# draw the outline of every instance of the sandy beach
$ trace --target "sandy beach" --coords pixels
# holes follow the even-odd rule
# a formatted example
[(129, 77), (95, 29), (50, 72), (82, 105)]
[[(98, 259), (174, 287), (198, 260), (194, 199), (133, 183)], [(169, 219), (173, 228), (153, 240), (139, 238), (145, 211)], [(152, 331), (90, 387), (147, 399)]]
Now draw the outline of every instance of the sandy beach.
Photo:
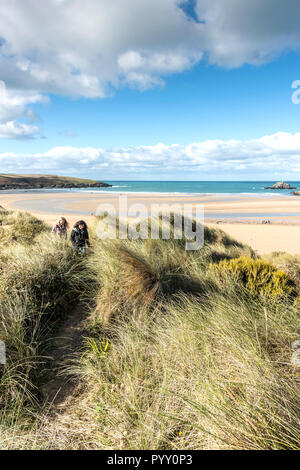
[[(163, 194), (139, 194), (126, 193), (128, 206), (135, 203), (144, 204), (148, 209), (152, 203), (163, 204), (185, 204), (192, 206), (199, 204), (204, 206), (205, 216), (205, 223), (221, 228), (235, 238), (249, 245), (261, 255), (275, 251), (285, 251), (293, 254), (300, 253), (300, 197), (292, 196), (277, 196), (263, 197), (239, 195), (224, 196), (220, 195), (201, 195), (195, 196)], [(29, 211), (49, 223), (53, 223), (59, 216), (64, 215), (68, 218), (71, 224), (80, 218), (84, 218), (87, 222), (91, 222), (99, 204), (110, 204), (118, 208), (119, 194), (111, 194), (87, 192), (75, 192), (26, 192), (10, 193), (6, 192), (0, 193), (0, 205), (10, 210)], [(262, 224), (262, 220), (269, 220), (271, 224)]]

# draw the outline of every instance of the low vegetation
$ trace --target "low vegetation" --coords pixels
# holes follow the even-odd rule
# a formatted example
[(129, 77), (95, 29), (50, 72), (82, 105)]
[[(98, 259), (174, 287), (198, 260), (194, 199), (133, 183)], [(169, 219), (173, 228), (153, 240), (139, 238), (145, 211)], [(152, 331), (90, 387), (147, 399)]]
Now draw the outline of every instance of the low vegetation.
[[(276, 253), (265, 260), (259, 259), (251, 249), (231, 239), (222, 231), (205, 228), (205, 245), (201, 251), (185, 251), (185, 240), (112, 240), (100, 241), (93, 234), (91, 251), (86, 259), (75, 257), (67, 243), (55, 243), (45, 230), (37, 230), (26, 242), (22, 237), (13, 241), (10, 247), (1, 245), (0, 264), (0, 337), (7, 345), (7, 364), (3, 369), (0, 384), (0, 448), (197, 449), (300, 449), (299, 370), (290, 364), (291, 341), (300, 338), (299, 305), (299, 259)], [(68, 405), (63, 411), (51, 413), (43, 397), (43, 385), (47, 379), (45, 369), (46, 356), (51, 354), (51, 338), (64, 318), (72, 318), (74, 306), (83, 301), (88, 307), (82, 345), (66, 363), (65, 376), (75, 378), (79, 387), (68, 398)], [(9, 232), (20, 216), (32, 223), (29, 217), (6, 213), (2, 229)]]
[(228, 277), (237, 282), (237, 287), (244, 286), (250, 294), (270, 298), (289, 298), (298, 296), (298, 291), (292, 278), (285, 272), (277, 268), (267, 261), (261, 260), (255, 260), (245, 257), (240, 257), (240, 258), (222, 261), (216, 265), (211, 265), (212, 268), (221, 279)]
[(18, 242), (24, 244), (31, 244), (37, 236), (41, 233), (49, 231), (49, 227), (42, 221), (28, 213), (21, 212), (13, 213), (9, 211), (2, 210), (0, 209), (0, 244), (7, 244), (13, 242)]

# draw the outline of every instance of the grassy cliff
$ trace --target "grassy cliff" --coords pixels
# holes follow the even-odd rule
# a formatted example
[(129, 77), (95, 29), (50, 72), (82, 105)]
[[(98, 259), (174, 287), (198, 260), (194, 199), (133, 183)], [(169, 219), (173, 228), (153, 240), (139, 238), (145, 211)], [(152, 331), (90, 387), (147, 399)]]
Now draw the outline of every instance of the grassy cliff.
[(93, 180), (78, 178), (60, 176), (50, 175), (24, 175), (4, 174), (0, 174), (0, 190), (7, 189), (28, 189), (51, 188), (64, 188), (97, 187), (109, 187), (109, 184)]
[[(205, 229), (205, 246), (201, 251), (187, 252), (182, 240), (130, 240), (98, 241), (92, 227), (92, 247), (87, 258), (75, 257), (68, 244), (51, 238), (47, 226), (40, 226), (36, 218), (2, 211), (2, 231), (7, 231), (10, 243), (1, 236), (0, 265), (0, 337), (7, 345), (7, 361), (0, 380), (0, 448), (83, 449), (300, 449), (299, 369), (291, 364), (291, 342), (300, 338), (300, 316), (299, 290), (300, 259), (277, 252), (266, 260), (258, 259), (250, 248), (235, 241), (219, 230)], [(44, 394), (50, 375), (61, 379), (52, 383), (53, 398), (62, 392), (59, 405)], [(72, 328), (76, 328), (81, 340), (71, 343), (68, 339)], [(11, 239), (15, 228), (31, 237)], [(63, 343), (58, 350), (52, 341), (59, 334)], [(82, 318), (82, 325), (77, 323), (78, 313)], [(38, 227), (38, 231), (30, 231), (33, 225)]]

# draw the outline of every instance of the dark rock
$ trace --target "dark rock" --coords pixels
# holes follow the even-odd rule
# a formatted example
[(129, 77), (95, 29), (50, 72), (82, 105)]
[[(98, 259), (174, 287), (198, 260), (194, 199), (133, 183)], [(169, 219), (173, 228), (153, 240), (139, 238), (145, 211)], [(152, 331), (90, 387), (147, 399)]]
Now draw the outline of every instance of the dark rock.
[(282, 182), (278, 182), (273, 185), (274, 186), (267, 187), (264, 189), (272, 189), (279, 190), (294, 189), (298, 189), (295, 187), (291, 187), (289, 183)]

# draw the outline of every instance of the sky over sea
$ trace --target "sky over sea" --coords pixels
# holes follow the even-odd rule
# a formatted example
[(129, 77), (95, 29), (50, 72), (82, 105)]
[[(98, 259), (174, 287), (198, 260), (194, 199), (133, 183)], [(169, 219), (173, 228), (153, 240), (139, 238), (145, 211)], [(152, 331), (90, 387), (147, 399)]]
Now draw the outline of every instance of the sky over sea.
[(0, 173), (48, 173), (90, 177), (102, 180), (251, 180), (300, 180), (300, 2), (292, 0), (272, 0), (101, 0), (9, 0), (0, 0)]

